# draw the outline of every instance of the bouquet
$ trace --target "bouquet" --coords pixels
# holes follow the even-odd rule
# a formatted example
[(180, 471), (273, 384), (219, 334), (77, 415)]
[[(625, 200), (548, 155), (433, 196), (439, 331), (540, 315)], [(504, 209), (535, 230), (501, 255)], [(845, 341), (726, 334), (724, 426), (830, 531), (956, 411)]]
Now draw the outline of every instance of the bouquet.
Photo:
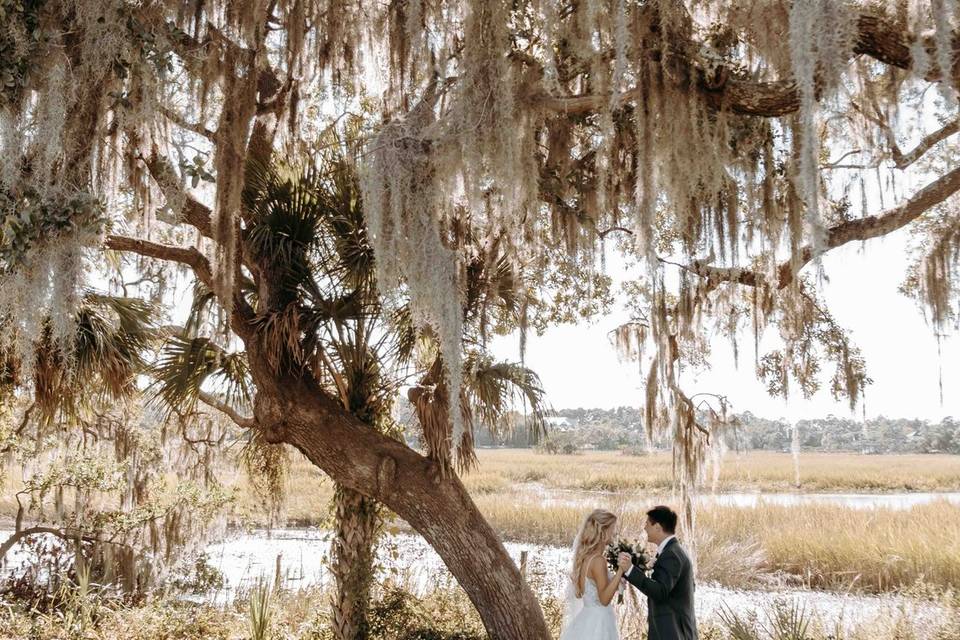
[[(640, 543), (632, 544), (622, 539), (619, 539), (607, 547), (605, 557), (609, 565), (616, 571), (618, 567), (618, 558), (620, 553), (626, 553), (630, 555), (633, 566), (642, 571), (646, 571), (649, 560), (644, 546)], [(618, 594), (618, 603), (623, 603), (623, 595), (622, 592)]]

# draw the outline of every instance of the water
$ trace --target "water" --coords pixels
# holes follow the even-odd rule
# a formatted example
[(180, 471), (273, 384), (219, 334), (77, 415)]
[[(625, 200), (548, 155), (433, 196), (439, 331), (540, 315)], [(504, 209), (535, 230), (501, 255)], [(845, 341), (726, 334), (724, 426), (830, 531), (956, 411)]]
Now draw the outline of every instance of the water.
[[(960, 506), (960, 492), (898, 493), (876, 494), (820, 493), (769, 493), (735, 492), (731, 493), (705, 493), (697, 496), (697, 504), (704, 506), (716, 505), (746, 507), (757, 507), (761, 505), (792, 506), (823, 505), (835, 505), (860, 509), (886, 509), (905, 510), (917, 506), (941, 501)], [(642, 509), (663, 501), (670, 502), (669, 498), (651, 494), (640, 497), (626, 496), (622, 493), (552, 489), (537, 485), (528, 490), (544, 506), (555, 505), (581, 507), (587, 509), (615, 501), (620, 508)]]
[[(244, 596), (258, 580), (278, 581), (284, 589), (294, 591), (331, 584), (332, 578), (326, 564), (330, 547), (330, 533), (316, 528), (292, 528), (288, 529), (235, 531), (224, 540), (206, 547), (209, 564), (222, 572), (225, 586), (217, 591), (187, 597), (195, 601), (224, 605)], [(841, 621), (846, 628), (886, 619), (893, 615), (910, 614), (920, 624), (925, 620), (935, 622), (940, 614), (939, 607), (896, 596), (865, 596), (792, 589), (758, 590), (733, 590), (709, 584), (698, 586), (696, 600), (698, 619), (707, 620), (715, 617), (722, 606), (743, 615), (754, 612), (763, 619), (763, 609), (778, 601), (798, 601), (826, 621)], [(454, 581), (437, 554), (419, 536), (410, 534), (389, 534), (379, 548), (377, 580), (390, 579), (421, 595), (437, 585), (453, 585)], [(560, 597), (563, 591), (571, 552), (566, 548), (515, 543), (506, 543), (507, 551), (518, 565), (523, 551), (528, 553), (527, 576), (538, 592)], [(16, 545), (8, 555), (4, 573), (15, 572), (27, 557)], [(11, 531), (0, 531), (0, 536), (10, 535)], [(621, 615), (635, 615), (630, 611), (622, 611)]]
[[(331, 577), (323, 564), (330, 547), (327, 532), (315, 529), (282, 529), (271, 532), (255, 531), (235, 535), (207, 548), (210, 563), (222, 570), (228, 587), (218, 593), (205, 595), (204, 600), (222, 603), (241, 593), (262, 575), (273, 581), (278, 563), (284, 588), (295, 589), (327, 584)], [(710, 584), (698, 586), (696, 600), (698, 618), (705, 620), (715, 617), (723, 605), (742, 615), (754, 610), (762, 617), (762, 610), (778, 600), (800, 601), (827, 621), (841, 620), (849, 627), (881, 620), (901, 611), (909, 612), (917, 618), (935, 620), (939, 612), (938, 607), (895, 596), (865, 596), (795, 589), (757, 590), (733, 590)], [(418, 535), (399, 534), (388, 536), (382, 548), (379, 579), (393, 578), (415, 593), (422, 594), (438, 584), (452, 584), (453, 580), (439, 557)], [(563, 593), (570, 556), (569, 548), (513, 543), (506, 543), (507, 551), (518, 565), (522, 551), (528, 552), (527, 575), (539, 592), (560, 597)]]

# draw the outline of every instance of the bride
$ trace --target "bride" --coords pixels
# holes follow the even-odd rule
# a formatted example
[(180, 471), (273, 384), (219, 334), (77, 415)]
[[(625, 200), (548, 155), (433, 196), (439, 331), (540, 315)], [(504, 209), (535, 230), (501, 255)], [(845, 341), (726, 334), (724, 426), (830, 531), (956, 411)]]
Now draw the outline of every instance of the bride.
[(619, 586), (623, 571), (619, 569), (612, 578), (608, 572), (604, 555), (606, 548), (612, 541), (615, 534), (616, 516), (609, 511), (597, 509), (587, 516), (574, 543), (573, 563), (568, 585), (563, 630), (559, 640), (618, 640), (617, 622), (613, 608), (610, 604)]

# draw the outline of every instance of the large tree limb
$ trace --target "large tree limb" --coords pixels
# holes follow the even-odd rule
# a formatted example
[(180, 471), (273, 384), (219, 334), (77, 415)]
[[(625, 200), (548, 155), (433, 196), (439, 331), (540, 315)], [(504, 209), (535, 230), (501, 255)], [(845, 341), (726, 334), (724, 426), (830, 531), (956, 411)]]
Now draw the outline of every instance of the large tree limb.
[[(742, 77), (707, 71), (694, 60), (685, 60), (687, 80), (701, 92), (710, 105), (743, 115), (777, 117), (796, 112), (800, 105), (799, 91), (792, 80), (758, 82)], [(908, 70), (913, 62), (909, 46), (914, 37), (887, 15), (877, 12), (865, 12), (858, 18), (858, 37), (852, 53), (858, 55), (867, 55), (883, 63)], [(559, 97), (539, 93), (529, 98), (546, 110), (572, 114), (582, 114), (600, 110), (611, 104), (610, 96), (599, 94)], [(636, 99), (644, 89), (637, 87), (621, 93), (612, 104), (619, 106)], [(932, 61), (936, 60), (934, 39), (930, 36), (922, 39)], [(934, 63), (925, 79), (938, 82), (944, 78), (940, 70)], [(954, 48), (956, 52), (958, 38), (954, 36)], [(950, 74), (956, 76), (956, 62)]]
[(160, 104), (158, 109), (161, 114), (178, 126), (184, 129), (198, 134), (212, 141), (215, 140), (216, 132), (207, 128), (201, 123), (190, 122), (182, 115), (175, 110)]
[(960, 190), (960, 166), (940, 177), (921, 189), (905, 202), (880, 214), (842, 222), (828, 229), (823, 246), (817, 250), (811, 245), (803, 246), (795, 257), (780, 264), (777, 270), (777, 283), (768, 283), (762, 274), (748, 269), (713, 267), (708, 265), (706, 261), (695, 261), (688, 265), (681, 265), (684, 269), (714, 282), (728, 282), (752, 286), (769, 285), (781, 289), (789, 285), (803, 267), (815, 258), (833, 249), (854, 241), (862, 241), (882, 236), (908, 225), (934, 206), (938, 205)]
[(905, 153), (894, 143), (891, 146), (891, 154), (897, 168), (904, 169), (908, 167), (918, 160), (935, 145), (956, 133), (960, 130), (960, 119), (956, 119), (949, 122), (936, 131), (931, 133), (926, 136), (912, 149)]
[[(895, 167), (902, 170), (907, 168), (917, 161), (933, 147), (960, 130), (960, 118), (948, 122), (937, 130), (923, 137), (914, 148), (904, 153), (899, 146), (893, 129), (880, 113), (880, 108), (874, 105), (875, 114), (856, 102), (851, 102), (852, 107), (866, 119), (878, 126), (883, 134), (890, 152)], [(830, 165), (834, 168), (841, 165)]]
[(213, 278), (209, 260), (194, 247), (187, 248), (162, 244), (138, 238), (114, 234), (107, 236), (105, 244), (106, 248), (119, 251), (134, 253), (147, 257), (179, 263), (190, 267), (203, 283), (212, 288)]
[[(212, 270), (206, 257), (194, 247), (184, 248), (116, 234), (107, 235), (105, 247), (109, 249), (133, 253), (147, 257), (178, 263), (191, 267), (196, 277), (210, 289), (214, 291)], [(246, 341), (253, 336), (252, 322), (255, 313), (239, 291), (235, 291), (231, 304), (220, 301), (223, 307), (231, 311), (231, 327), (236, 334)]]
[(434, 548), (475, 605), (492, 640), (546, 640), (550, 637), (539, 604), (495, 532), (482, 516), (458, 477), (454, 475), (442, 476), (438, 464), (365, 424), (310, 380), (280, 377), (273, 372), (260, 346), (254, 340), (249, 351), (258, 391), (254, 405), (255, 413), (268, 442), (282, 442), (293, 446), (342, 486), (378, 500), (411, 525)]
[(149, 158), (143, 158), (148, 170), (168, 202), (179, 205), (179, 214), (185, 222), (196, 228), (204, 237), (213, 238), (210, 208), (204, 205), (190, 195), (182, 188), (178, 177), (169, 160), (154, 147), (151, 152)]

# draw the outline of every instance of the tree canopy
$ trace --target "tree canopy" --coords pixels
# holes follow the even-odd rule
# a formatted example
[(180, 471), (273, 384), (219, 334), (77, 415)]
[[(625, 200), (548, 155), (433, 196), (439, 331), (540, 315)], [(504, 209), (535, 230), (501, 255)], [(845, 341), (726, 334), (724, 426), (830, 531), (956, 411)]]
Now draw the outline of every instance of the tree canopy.
[[(290, 443), (335, 476), (407, 513), (415, 503), (393, 491), (397, 459), (423, 469), (407, 452), (355, 430), (330, 381), (306, 365), (306, 355), (325, 356), (324, 345), (296, 324), (306, 290), (294, 273), (275, 273), (274, 249), (259, 243), (257, 204), (245, 200), (252, 160), (321, 152), (333, 132), (351, 135), (358, 186), (380, 300), (385, 309), (406, 309), (411, 324), (439, 353), (421, 380), (439, 411), (422, 414), (436, 436), (427, 458), (444, 471), (459, 451), (469, 459), (470, 428), (460, 401), (471, 360), (464, 340), (482, 343), (488, 330), (534, 329), (604, 307), (603, 256), (611, 244), (636, 262), (632, 321), (615, 334), (624, 352), (647, 359), (645, 418), (649, 429), (670, 429), (684, 488), (702, 465), (707, 437), (724, 423), (725, 402), (691, 395), (679, 383), (680, 370), (708, 356), (708, 332), (717, 329), (734, 340), (744, 325), (758, 338), (771, 325), (779, 331), (783, 347), (756, 357), (756, 369), (772, 393), (813, 392), (828, 378), (830, 391), (855, 403), (869, 379), (863, 357), (819, 297), (822, 254), (851, 242), (867, 241), (909, 226), (917, 233), (915, 261), (902, 283), (941, 331), (956, 319), (960, 223), (952, 197), (960, 187), (960, 169), (955, 166), (958, 6), (951, 0), (863, 2), (761, 0), (429, 1), (244, 0), (240, 1), (0, 0), (0, 265), (3, 356), (22, 381), (39, 380), (34, 354), (38, 344), (58, 345), (67, 370), (80, 298), (103, 259), (145, 275), (138, 292), (162, 300), (163, 263), (188, 272), (205, 288), (229, 340), (245, 346), (253, 387), (251, 416), (219, 398), (221, 407), (269, 441)], [(343, 466), (344, 436), (378, 453)], [(456, 556), (452, 532), (426, 532), (450, 561)], [(517, 613), (493, 608), (485, 619), (491, 629)], [(449, 505), (463, 503), (453, 478), (442, 490)], [(321, 436), (303, 426), (318, 419), (327, 431)], [(316, 399), (293, 403), (300, 392)]]

